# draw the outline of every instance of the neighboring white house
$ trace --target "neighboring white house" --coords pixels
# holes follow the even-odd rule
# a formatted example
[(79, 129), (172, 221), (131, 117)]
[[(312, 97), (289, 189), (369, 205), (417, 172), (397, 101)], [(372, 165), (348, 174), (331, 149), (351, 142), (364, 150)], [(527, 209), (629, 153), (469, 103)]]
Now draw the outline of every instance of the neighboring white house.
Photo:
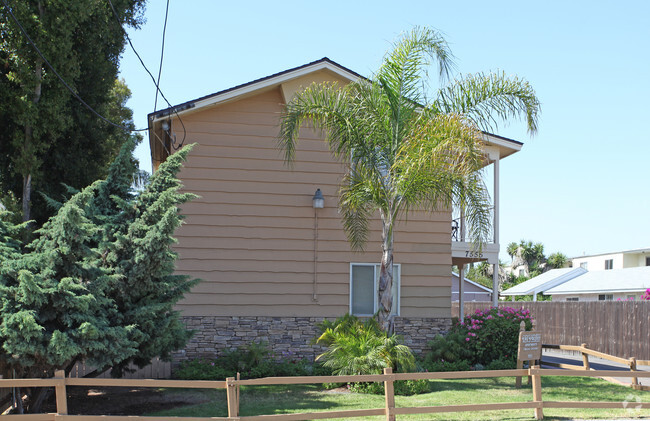
[(575, 257), (571, 259), (572, 267), (581, 267), (591, 272), (596, 271), (618, 269), (636, 267), (650, 266), (650, 248), (646, 248), (592, 255)]
[(545, 291), (544, 295), (552, 295), (552, 301), (593, 301), (626, 300), (630, 299), (638, 300), (650, 286), (650, 266), (617, 269), (590, 271)]
[[(466, 278), (465, 277), (464, 288), (464, 302), (486, 302), (490, 303), (492, 300), (492, 290), (481, 285)], [(459, 277), (458, 273), (452, 272), (452, 292), (451, 299), (452, 303), (459, 301)]]
[(548, 290), (568, 282), (587, 273), (584, 268), (578, 267), (576, 268), (563, 268), (550, 270), (504, 291), (499, 295), (508, 297), (509, 295), (514, 302), (515, 296), (523, 296), (532, 295), (535, 302), (539, 293), (544, 293)]

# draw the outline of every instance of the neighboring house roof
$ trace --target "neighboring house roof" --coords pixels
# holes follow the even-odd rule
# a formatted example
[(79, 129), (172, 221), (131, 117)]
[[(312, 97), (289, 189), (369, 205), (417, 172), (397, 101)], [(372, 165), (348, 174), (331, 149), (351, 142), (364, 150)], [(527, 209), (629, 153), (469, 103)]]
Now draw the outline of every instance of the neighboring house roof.
[(610, 255), (617, 254), (627, 254), (646, 253), (650, 253), (650, 248), (642, 248), (638, 249), (635, 249), (620, 251), (609, 252), (590, 255), (585, 255), (572, 257), (570, 260), (586, 258), (593, 257)]
[(500, 293), (500, 295), (512, 296), (527, 295), (535, 294), (546, 291), (552, 288), (565, 283), (575, 278), (586, 274), (587, 270), (579, 267), (577, 268), (563, 268), (550, 270), (529, 280), (519, 284)]
[[(465, 278), (465, 282), (473, 285), (489, 293), (492, 293), (492, 289), (487, 288), (482, 285), (470, 280), (471, 279)], [(459, 274), (454, 272), (452, 272), (452, 276), (456, 278), (459, 278)]]
[(625, 292), (643, 292), (650, 287), (650, 267), (634, 267), (621, 269), (594, 271), (583, 275), (546, 291), (543, 293), (548, 295), (559, 294), (577, 294), (600, 293)]

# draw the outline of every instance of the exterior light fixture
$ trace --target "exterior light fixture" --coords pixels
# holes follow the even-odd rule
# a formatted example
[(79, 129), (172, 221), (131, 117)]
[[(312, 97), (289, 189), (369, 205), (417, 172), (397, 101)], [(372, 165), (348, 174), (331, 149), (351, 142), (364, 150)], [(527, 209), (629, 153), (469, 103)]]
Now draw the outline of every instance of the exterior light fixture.
[(313, 203), (313, 208), (316, 209), (320, 209), (324, 207), (324, 198), (320, 189), (320, 188), (316, 190), (315, 194), (312, 199)]

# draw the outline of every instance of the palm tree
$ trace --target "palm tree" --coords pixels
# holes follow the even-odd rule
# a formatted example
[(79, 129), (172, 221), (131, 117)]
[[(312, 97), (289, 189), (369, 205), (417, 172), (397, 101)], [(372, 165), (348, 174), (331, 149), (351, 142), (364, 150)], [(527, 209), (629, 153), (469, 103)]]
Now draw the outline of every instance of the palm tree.
[(282, 116), (279, 143), (289, 164), (293, 159), (300, 129), (307, 121), (317, 130), (323, 132), (333, 156), (349, 165), (340, 189), (339, 206), (343, 216), (344, 228), (353, 249), (362, 250), (367, 240), (369, 221), (374, 212), (379, 211), (382, 223), (382, 253), (378, 294), (379, 307), (377, 318), (384, 331), (392, 331), (393, 234), (396, 222), (411, 210), (448, 211), (454, 206), (460, 206), (465, 212), (471, 237), (478, 243), (487, 238), (489, 230), (489, 198), (480, 172), (483, 162), (481, 130), (494, 130), (497, 120), (523, 116), (531, 133), (536, 131), (539, 102), (529, 84), (519, 78), (508, 78), (500, 73), (470, 75), (456, 79), (439, 90), (433, 101), (428, 101), (425, 94), (427, 70), (432, 61), (437, 63), (440, 80), (445, 82), (454, 66), (448, 44), (438, 32), (425, 28), (416, 28), (403, 36), (386, 55), (379, 70), (371, 80), (364, 79), (341, 86), (334, 84), (313, 84), (293, 97), (286, 106)]

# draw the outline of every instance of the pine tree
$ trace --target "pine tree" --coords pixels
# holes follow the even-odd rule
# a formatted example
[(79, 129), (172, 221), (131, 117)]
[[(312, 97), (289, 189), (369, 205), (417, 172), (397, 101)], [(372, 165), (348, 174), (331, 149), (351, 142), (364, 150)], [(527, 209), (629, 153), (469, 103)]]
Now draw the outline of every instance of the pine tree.
[(176, 242), (172, 234), (180, 225), (183, 217), (179, 213), (178, 206), (192, 199), (196, 195), (180, 192), (181, 184), (176, 176), (191, 148), (190, 144), (168, 158), (151, 178), (150, 182), (133, 204), (134, 212), (126, 233), (116, 232), (116, 239), (109, 247), (107, 260), (116, 275), (122, 276), (119, 287), (112, 291), (124, 324), (134, 324), (134, 338), (139, 344), (137, 353), (133, 358), (113, 367), (113, 374), (118, 376), (131, 361), (140, 366), (148, 364), (152, 358), (159, 356), (164, 359), (169, 358), (171, 352), (184, 346), (191, 334), (182, 324), (178, 312), (173, 310), (173, 306), (198, 280), (190, 280), (188, 276), (174, 274), (176, 254), (170, 247)]
[[(70, 370), (76, 362), (83, 360), (101, 372), (113, 367), (113, 375), (120, 375), (131, 362), (143, 367), (155, 357), (169, 358), (171, 352), (184, 346), (191, 335), (185, 328), (173, 306), (199, 280), (191, 280), (186, 276), (174, 274), (176, 254), (171, 248), (175, 241), (173, 234), (183, 220), (178, 207), (195, 196), (181, 191), (181, 185), (176, 176), (190, 149), (186, 147), (169, 158), (159, 169), (142, 192), (136, 195), (130, 184), (137, 169), (132, 154), (135, 143), (131, 141), (124, 145), (117, 159), (110, 168), (108, 179), (97, 182), (72, 196), (43, 227), (35, 232), (38, 237), (27, 246), (28, 252), (21, 253), (20, 243), (12, 238), (19, 226), (11, 224), (3, 213), (0, 217), (0, 368), (13, 368), (19, 377), (49, 377), (57, 369)], [(44, 397), (40, 392), (27, 400), (27, 412), (37, 411)]]

